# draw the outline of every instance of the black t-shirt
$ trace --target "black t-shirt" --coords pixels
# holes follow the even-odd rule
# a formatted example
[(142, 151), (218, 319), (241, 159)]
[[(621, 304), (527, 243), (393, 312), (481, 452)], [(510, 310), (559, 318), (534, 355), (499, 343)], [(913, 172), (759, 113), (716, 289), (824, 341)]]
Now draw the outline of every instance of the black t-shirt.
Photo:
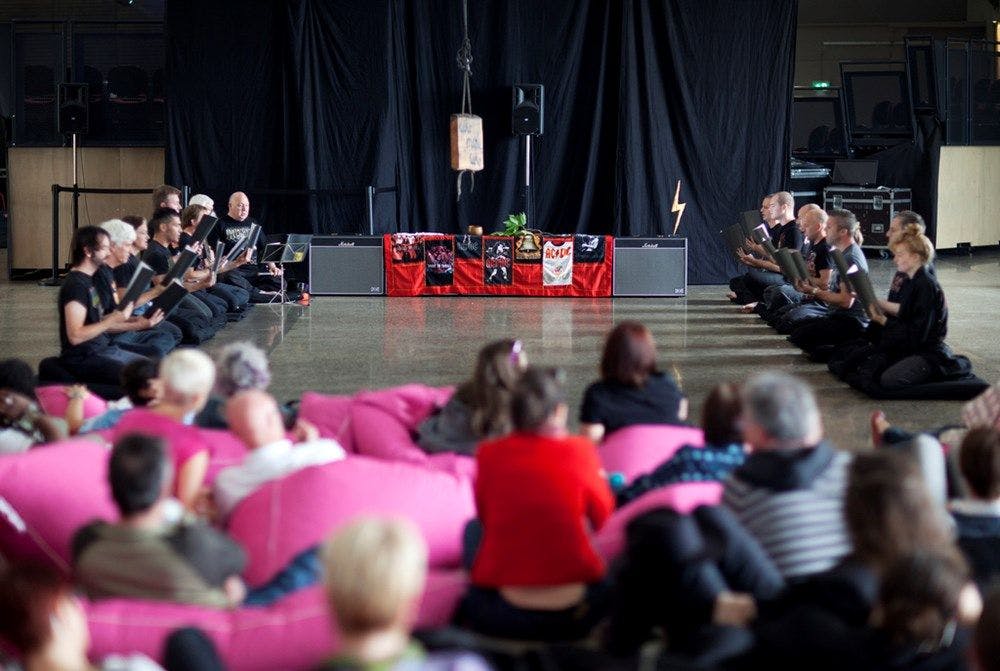
[(775, 227), (778, 231), (777, 240), (774, 244), (778, 248), (783, 248), (799, 250), (802, 248), (803, 240), (803, 235), (796, 221), (793, 220), (783, 225)]
[(638, 424), (683, 424), (677, 414), (683, 395), (670, 376), (664, 373), (657, 373), (650, 376), (643, 387), (639, 388), (601, 381), (591, 384), (585, 392), (580, 412), (580, 422), (604, 425), (606, 434), (627, 426)]
[(133, 253), (126, 262), (112, 269), (115, 284), (119, 287), (126, 287), (130, 284), (131, 279), (134, 274), (139, 262), (138, 258)]
[(117, 305), (117, 299), (115, 293), (115, 285), (117, 284), (115, 279), (113, 269), (105, 265), (98, 268), (93, 277), (93, 282), (99, 296), (102, 306), (102, 314), (106, 314), (114, 309)]
[(65, 316), (65, 306), (72, 302), (76, 302), (86, 307), (85, 325), (100, 322), (103, 312), (101, 299), (92, 277), (78, 270), (71, 270), (66, 277), (61, 285), (58, 304), (60, 329), (60, 339), (63, 354), (84, 355), (98, 351), (111, 343), (108, 334), (101, 334), (89, 340), (77, 345), (71, 345), (67, 336)]
[[(258, 223), (253, 217), (249, 216), (244, 221), (238, 221), (234, 219), (227, 214), (220, 217), (212, 233), (217, 236), (216, 239), (225, 242), (226, 251), (230, 250), (235, 243), (243, 239), (250, 231), (251, 226)], [(257, 243), (256, 248), (257, 252), (255, 258), (259, 260), (262, 256), (265, 244), (265, 237), (262, 230)]]
[(813, 277), (819, 278), (821, 271), (831, 268), (832, 260), (829, 253), (829, 247), (825, 237), (816, 243), (805, 243), (804, 250), (804, 255), (807, 266)]
[(153, 269), (155, 276), (165, 275), (169, 271), (171, 264), (172, 256), (168, 248), (155, 240), (149, 239), (148, 247), (143, 255), (142, 260)]

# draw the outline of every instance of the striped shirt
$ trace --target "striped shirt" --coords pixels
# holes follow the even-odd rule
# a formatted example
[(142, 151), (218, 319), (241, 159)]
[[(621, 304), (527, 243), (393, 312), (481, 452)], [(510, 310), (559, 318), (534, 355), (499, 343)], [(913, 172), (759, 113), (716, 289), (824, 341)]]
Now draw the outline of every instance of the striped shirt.
[(829, 464), (809, 482), (795, 488), (773, 488), (748, 482), (740, 477), (741, 471), (734, 472), (725, 483), (723, 501), (734, 513), (747, 530), (759, 541), (785, 578), (796, 578), (827, 570), (852, 549), (843, 517), (843, 500), (851, 454), (834, 449)]

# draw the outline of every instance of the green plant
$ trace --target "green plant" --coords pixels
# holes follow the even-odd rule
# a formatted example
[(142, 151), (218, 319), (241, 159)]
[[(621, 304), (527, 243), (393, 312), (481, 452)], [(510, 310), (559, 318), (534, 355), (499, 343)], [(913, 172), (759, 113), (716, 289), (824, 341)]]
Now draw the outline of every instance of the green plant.
[(497, 235), (510, 236), (516, 236), (526, 229), (527, 218), (525, 212), (514, 214), (510, 214), (503, 222), (505, 229), (496, 232)]

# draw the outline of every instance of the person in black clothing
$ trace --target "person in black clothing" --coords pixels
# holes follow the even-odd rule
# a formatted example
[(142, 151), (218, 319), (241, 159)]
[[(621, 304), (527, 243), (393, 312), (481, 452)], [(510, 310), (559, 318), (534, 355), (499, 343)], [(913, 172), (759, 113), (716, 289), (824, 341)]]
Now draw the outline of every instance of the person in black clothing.
[[(207, 289), (209, 293), (225, 301), (227, 306), (227, 313), (241, 313), (248, 303), (250, 298), (250, 292), (235, 285), (219, 281)], [(206, 206), (197, 204), (191, 204), (184, 208), (181, 214), (182, 229), (177, 247), (179, 251), (192, 243), (194, 234), (205, 215), (210, 211)], [(211, 245), (204, 245), (196, 268), (200, 270), (210, 270), (215, 260), (214, 251)], [(234, 262), (219, 268), (219, 275), (229, 272), (238, 267), (239, 263)]]
[(627, 321), (619, 324), (608, 334), (600, 364), (601, 380), (590, 385), (585, 392), (580, 412), (581, 432), (597, 444), (604, 436), (624, 427), (637, 424), (683, 424), (687, 416), (687, 400), (670, 375), (658, 369), (655, 343), (649, 329), (639, 322)]
[[(803, 312), (796, 314), (803, 306), (789, 312), (783, 319), (789, 320), (790, 334), (788, 340), (815, 358), (826, 358), (836, 346), (857, 338), (864, 332), (869, 320), (860, 301), (852, 293), (847, 279), (835, 269), (830, 273), (830, 283), (826, 289), (800, 282), (796, 288), (814, 300), (821, 301), (826, 307), (825, 314), (820, 315)], [(868, 265), (860, 246), (862, 239), (859, 223), (855, 215), (847, 210), (834, 209), (829, 211), (827, 240), (831, 255), (835, 249), (843, 254), (847, 267), (855, 266), (867, 272)]]
[[(813, 286), (823, 288), (829, 286), (829, 278), (833, 263), (829, 253), (829, 246), (826, 238), (828, 214), (815, 204), (808, 204), (800, 208), (797, 220), (805, 237), (801, 252), (810, 275), (810, 281)], [(779, 285), (773, 285), (766, 288), (761, 301), (757, 304), (755, 311), (771, 324), (780, 319), (782, 314), (793, 306), (801, 304), (806, 296), (793, 285), (786, 283)]]
[(110, 239), (105, 231), (95, 226), (83, 226), (76, 231), (71, 242), (71, 268), (60, 289), (58, 306), (59, 311), (61, 351), (60, 358), (62, 365), (82, 382), (100, 383), (118, 385), (122, 368), (127, 364), (143, 357), (112, 344), (110, 333), (150, 328), (163, 321), (163, 315), (158, 311), (148, 316), (132, 316), (132, 304), (104, 315), (99, 293), (94, 285), (93, 275), (104, 263), (110, 252)]
[[(784, 278), (777, 263), (767, 258), (765, 253), (759, 258), (744, 254), (739, 259), (750, 268), (745, 274), (730, 281), (730, 288), (735, 294), (735, 302), (753, 309), (752, 305), (761, 299), (766, 288), (770, 286), (784, 284)], [(795, 218), (794, 199), (789, 192), (783, 191), (772, 195), (768, 203), (768, 209), (764, 217), (765, 221), (769, 226), (773, 247), (800, 250), (804, 238)]]
[[(253, 260), (259, 261), (265, 248), (265, 237), (262, 232), (248, 258), (250, 262), (240, 266), (235, 272), (228, 273), (224, 280), (251, 291), (251, 300), (255, 302), (267, 301), (271, 297), (262, 297), (259, 291), (272, 291), (279, 290), (281, 285), (278, 279), (281, 271), (275, 263), (259, 264)], [(253, 224), (259, 224), (250, 214), (250, 201), (245, 193), (237, 191), (230, 196), (227, 213), (220, 218), (213, 233), (214, 240), (222, 240), (228, 249), (248, 235)], [(253, 292), (247, 285), (259, 290)]]

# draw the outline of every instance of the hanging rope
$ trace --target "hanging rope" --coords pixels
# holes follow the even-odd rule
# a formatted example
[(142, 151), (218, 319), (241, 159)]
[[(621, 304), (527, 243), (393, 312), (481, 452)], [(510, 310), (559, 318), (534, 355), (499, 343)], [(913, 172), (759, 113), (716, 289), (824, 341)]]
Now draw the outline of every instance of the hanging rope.
[[(456, 55), (456, 60), (463, 77), (463, 88), (461, 108), (461, 114), (472, 114), (471, 93), (471, 64), (473, 60), (471, 42), (469, 37), (467, 0), (462, 0), (463, 20), (463, 38), (461, 46)], [(458, 171), (457, 180), (457, 190), (456, 201), (460, 200), (462, 193), (462, 178), (464, 174), (468, 173), (470, 177), (470, 192), (474, 191), (475, 173), (467, 168)]]

